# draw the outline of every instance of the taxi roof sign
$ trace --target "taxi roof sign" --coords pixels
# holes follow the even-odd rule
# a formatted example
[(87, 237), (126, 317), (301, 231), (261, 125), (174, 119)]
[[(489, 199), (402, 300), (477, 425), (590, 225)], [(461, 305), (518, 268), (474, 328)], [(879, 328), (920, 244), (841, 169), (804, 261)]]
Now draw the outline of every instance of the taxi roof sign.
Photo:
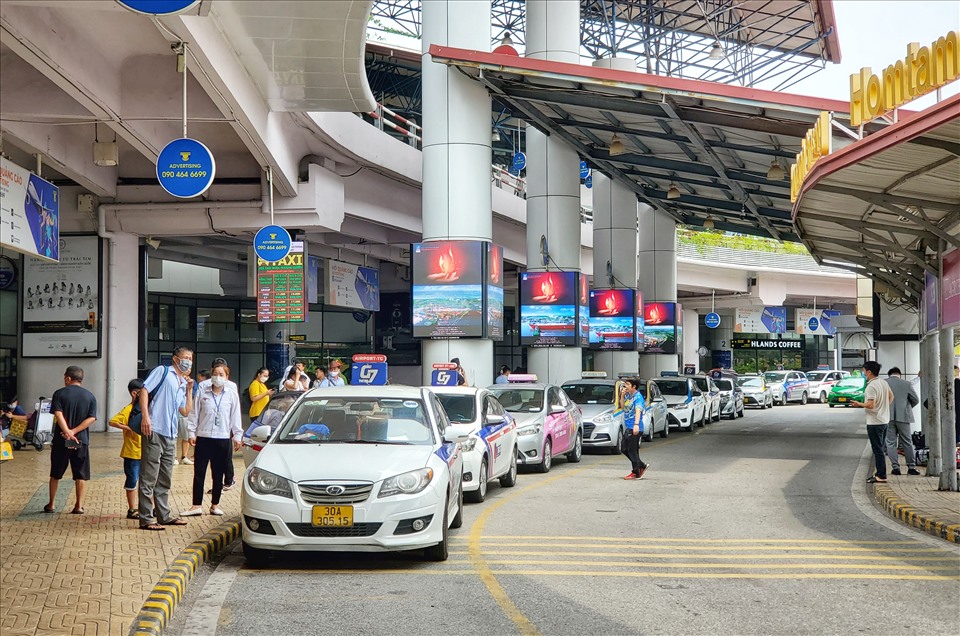
[(387, 356), (382, 354), (354, 354), (351, 359), (352, 362), (359, 363), (383, 363), (387, 362)]
[(457, 365), (454, 363), (434, 363), (432, 366), (433, 369), (444, 370), (453, 370), (457, 368)]
[(678, 371), (661, 371), (660, 376), (663, 377), (679, 377), (679, 374), (680, 375)]
[(538, 376), (535, 374), (523, 374), (513, 373), (508, 377), (509, 383), (534, 383), (538, 382)]
[(608, 377), (608, 374), (604, 371), (584, 371), (580, 374), (582, 379), (598, 378), (603, 379)]

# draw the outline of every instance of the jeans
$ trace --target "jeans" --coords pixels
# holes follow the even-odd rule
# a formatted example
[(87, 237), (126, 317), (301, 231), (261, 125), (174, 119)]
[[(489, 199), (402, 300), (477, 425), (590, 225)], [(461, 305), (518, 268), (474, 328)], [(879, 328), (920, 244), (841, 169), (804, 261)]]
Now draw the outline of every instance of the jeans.
[(908, 467), (912, 469), (916, 467), (916, 456), (914, 447), (912, 441), (910, 424), (906, 422), (900, 422), (892, 421), (888, 424), (885, 439), (887, 456), (890, 458), (893, 470), (900, 470), (899, 459), (897, 452), (898, 438), (900, 444), (903, 448), (905, 461)]
[(885, 439), (887, 430), (887, 424), (882, 424), (878, 425), (867, 425), (867, 432), (871, 447), (874, 455), (876, 471), (875, 476), (881, 479), (886, 479)]
[(142, 436), (142, 451), (139, 487), (139, 517), (141, 527), (159, 522), (163, 524), (174, 520), (169, 505), (169, 494), (172, 482), (173, 467), (176, 454), (176, 438), (170, 438), (154, 433), (149, 436)]
[(125, 480), (124, 489), (130, 491), (137, 490), (140, 472), (140, 460), (138, 459), (123, 458)]
[[(229, 457), (228, 453), (232, 453), (232, 439), (221, 439), (198, 437), (196, 443), (194, 461), (194, 472), (192, 502), (194, 506), (200, 506), (202, 502), (204, 485), (208, 463), (210, 464), (213, 479), (212, 504), (217, 506), (220, 501), (224, 479), (224, 470)], [(232, 455), (228, 461), (232, 462)]]
[(627, 455), (631, 462), (633, 475), (639, 475), (640, 470), (646, 467), (646, 464), (639, 458), (639, 450), (641, 439), (641, 435), (628, 432), (626, 441), (627, 445)]

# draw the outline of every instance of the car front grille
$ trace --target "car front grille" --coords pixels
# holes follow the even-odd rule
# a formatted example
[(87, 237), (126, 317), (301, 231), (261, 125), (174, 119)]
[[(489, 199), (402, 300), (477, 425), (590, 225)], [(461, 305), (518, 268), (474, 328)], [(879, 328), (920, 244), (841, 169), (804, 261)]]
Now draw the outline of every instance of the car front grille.
[[(363, 483), (351, 483), (326, 482), (322, 483), (298, 483), (300, 494), (304, 501), (311, 504), (336, 505), (359, 503), (367, 500), (373, 488), (373, 484), (369, 482)], [(326, 490), (331, 487), (340, 487), (344, 489), (341, 494), (331, 494)]]
[(583, 423), (583, 437), (588, 440), (593, 435), (596, 425), (592, 423)]
[(382, 524), (380, 523), (359, 523), (346, 527), (316, 527), (309, 523), (288, 523), (287, 526), (294, 535), (302, 537), (321, 538), (369, 537), (377, 533)]

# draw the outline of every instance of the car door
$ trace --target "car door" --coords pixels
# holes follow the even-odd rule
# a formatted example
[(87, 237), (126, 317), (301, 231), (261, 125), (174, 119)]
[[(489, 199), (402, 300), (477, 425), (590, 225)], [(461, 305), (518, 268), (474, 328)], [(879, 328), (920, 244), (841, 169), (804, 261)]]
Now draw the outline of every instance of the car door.
[[(436, 396), (431, 393), (431, 403), (435, 417), (437, 439), (439, 447), (436, 453), (446, 464), (448, 469), (448, 477), (450, 484), (451, 506), (456, 502), (453, 494), (458, 492), (461, 485), (463, 468), (462, 451), (459, 443), (453, 443), (445, 441), (444, 434), (450, 423), (446, 413)], [(451, 516), (455, 511), (450, 509)]]
[(558, 387), (550, 386), (547, 390), (546, 402), (547, 414), (545, 420), (547, 424), (546, 428), (552, 439), (553, 455), (559, 455), (568, 451), (572, 443), (570, 432), (570, 415), (561, 402), (560, 393)]
[[(509, 421), (505, 416), (505, 412), (499, 402), (489, 395), (483, 397), (483, 417), (480, 435), (487, 447), (490, 474), (488, 476), (493, 478), (503, 474), (509, 469), (511, 446), (506, 436), (508, 432)], [(489, 422), (490, 418), (499, 418), (499, 423), (494, 424)]]

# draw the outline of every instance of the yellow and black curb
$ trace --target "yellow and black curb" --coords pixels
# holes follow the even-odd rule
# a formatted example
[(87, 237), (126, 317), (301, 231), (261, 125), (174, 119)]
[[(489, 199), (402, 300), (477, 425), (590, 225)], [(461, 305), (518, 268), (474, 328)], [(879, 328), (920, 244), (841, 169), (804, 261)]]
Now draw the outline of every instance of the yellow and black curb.
[(221, 524), (187, 546), (165, 571), (143, 604), (130, 629), (131, 636), (160, 636), (169, 621), (175, 609), (184, 596), (187, 584), (202, 564), (224, 549), (240, 535), (240, 517), (235, 517)]
[(917, 510), (899, 498), (894, 490), (888, 486), (880, 484), (874, 484), (874, 496), (878, 504), (889, 514), (903, 523), (949, 542), (960, 543), (960, 524), (948, 522), (934, 518), (925, 512)]

